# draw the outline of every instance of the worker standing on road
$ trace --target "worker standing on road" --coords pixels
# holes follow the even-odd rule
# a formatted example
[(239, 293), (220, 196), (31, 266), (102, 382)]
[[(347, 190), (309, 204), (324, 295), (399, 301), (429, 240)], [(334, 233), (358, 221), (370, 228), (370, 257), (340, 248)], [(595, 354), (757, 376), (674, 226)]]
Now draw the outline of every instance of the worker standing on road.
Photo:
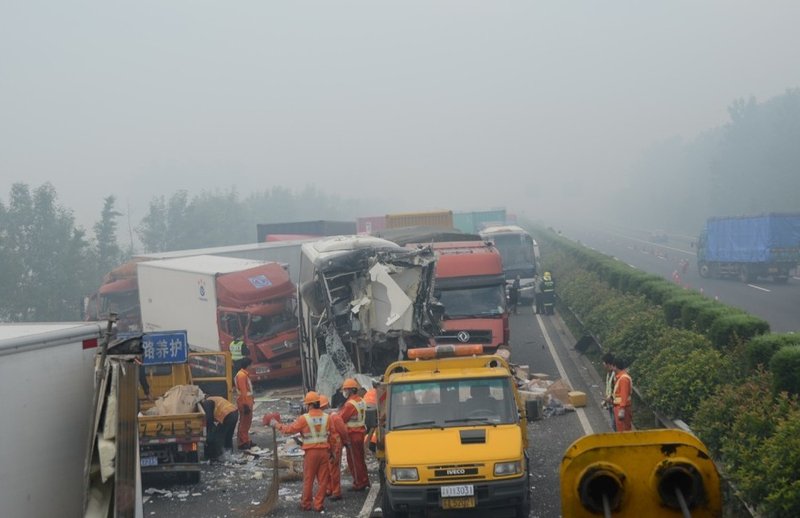
[(615, 381), (613, 391), (613, 406), (616, 430), (618, 432), (630, 431), (632, 427), (632, 402), (631, 398), (632, 394), (632, 380), (626, 369), (627, 365), (623, 359), (619, 358), (614, 358), (614, 365)]
[(555, 283), (549, 271), (546, 271), (543, 276), (541, 289), (543, 301), (543, 312), (552, 314), (555, 301)]
[(537, 314), (543, 314), (543, 304), (542, 283), (542, 278), (537, 276), (534, 282), (534, 312)]
[(602, 358), (603, 366), (606, 371), (605, 388), (603, 404), (603, 408), (607, 408), (609, 415), (612, 431), (616, 431), (616, 424), (614, 414), (613, 399), (615, 375), (614, 368), (614, 356), (610, 353), (606, 353)]
[(237, 400), (237, 404), (239, 415), (239, 423), (237, 435), (238, 446), (239, 450), (248, 449), (256, 445), (251, 440), (249, 434), (252, 421), (252, 416), (254, 403), (252, 383), (247, 369), (253, 361), (248, 357), (244, 357), (240, 363), (240, 368), (235, 377), (235, 385), (238, 393)]
[(326, 496), (330, 496), (333, 501), (342, 499), (341, 486), (341, 468), (342, 450), (344, 446), (349, 446), (349, 437), (347, 428), (339, 415), (332, 412), (329, 406), (329, 400), (325, 395), (320, 395), (320, 409), (328, 415), (331, 421), (331, 432), (329, 436), (330, 453), (329, 460), (329, 475)]
[[(304, 451), (303, 470), (303, 488), (300, 507), (305, 511), (313, 510), (317, 512), (324, 512), (324, 504), (329, 476), (330, 449), (329, 440), (332, 423), (330, 416), (321, 410), (320, 396), (317, 392), (311, 391), (306, 394), (303, 402), (307, 407), (307, 413), (300, 416), (291, 424), (287, 425), (276, 423), (271, 424), (284, 434), (301, 433), (303, 442), (302, 447)], [(317, 483), (317, 491), (313, 494), (313, 487), (315, 478)]]
[(229, 343), (229, 350), (231, 354), (231, 359), (233, 363), (233, 371), (234, 375), (240, 371), (242, 358), (249, 356), (249, 351), (241, 336), (238, 336)]
[(519, 298), (519, 294), (521, 283), (519, 274), (518, 274), (509, 289), (509, 311), (517, 315), (517, 309)]
[(222, 454), (224, 446), (225, 451), (232, 453), (233, 447), (233, 435), (239, 419), (239, 413), (236, 405), (224, 398), (216, 396), (207, 396), (203, 402), (203, 407), (206, 414), (207, 424), (207, 456), (212, 460), (216, 459)]
[(365, 457), (364, 439), (366, 431), (365, 423), (366, 417), (366, 404), (358, 394), (359, 386), (355, 379), (347, 378), (342, 385), (343, 392), (347, 399), (339, 413), (347, 427), (350, 441), (350, 445), (347, 449), (347, 464), (353, 480), (353, 486), (349, 489), (353, 491), (362, 491), (369, 487), (370, 483), (368, 478)]

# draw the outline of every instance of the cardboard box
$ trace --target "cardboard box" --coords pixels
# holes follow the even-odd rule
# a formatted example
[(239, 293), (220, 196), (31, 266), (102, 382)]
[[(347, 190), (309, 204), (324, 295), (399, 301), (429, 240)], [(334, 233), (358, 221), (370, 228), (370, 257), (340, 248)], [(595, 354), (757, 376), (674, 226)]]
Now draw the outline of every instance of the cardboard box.
[(586, 393), (579, 391), (570, 391), (568, 394), (568, 400), (571, 405), (575, 407), (582, 407), (586, 406)]

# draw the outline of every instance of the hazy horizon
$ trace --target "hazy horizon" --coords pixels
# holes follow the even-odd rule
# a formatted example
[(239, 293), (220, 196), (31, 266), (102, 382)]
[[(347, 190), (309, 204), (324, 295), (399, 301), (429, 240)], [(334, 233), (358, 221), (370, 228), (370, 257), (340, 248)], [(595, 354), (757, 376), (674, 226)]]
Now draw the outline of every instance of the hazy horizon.
[(334, 4), (179, 2), (129, 5), (50, 1), (7, 4), (0, 19), (0, 171), (0, 197), (5, 203), (12, 183), (54, 184), (62, 204), (74, 210), (79, 224), (88, 227), (99, 218), (104, 196), (114, 194), (135, 225), (142, 219), (153, 195), (235, 188), (241, 196), (277, 185), (300, 191), (310, 184), (329, 195), (375, 201), (388, 212), (438, 209), (470, 210), (503, 206), (528, 218), (564, 208), (566, 198), (598, 208), (605, 193), (651, 144), (673, 137), (691, 138), (728, 120), (727, 108), (734, 99), (754, 96), (761, 102), (800, 85), (798, 16), (800, 5), (786, 1), (764, 4), (740, 1), (645, 3), (412, 2), (394, 3), (338, 2)]

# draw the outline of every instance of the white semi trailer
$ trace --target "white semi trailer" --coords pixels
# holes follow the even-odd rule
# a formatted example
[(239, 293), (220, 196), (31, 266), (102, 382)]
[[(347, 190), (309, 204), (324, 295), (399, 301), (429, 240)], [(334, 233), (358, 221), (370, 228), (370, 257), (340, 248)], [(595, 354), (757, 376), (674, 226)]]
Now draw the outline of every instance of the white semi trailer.
[(106, 324), (102, 322), (81, 323), (44, 323), (0, 324), (0, 393), (3, 401), (0, 438), (0, 517), (82, 516), (84, 497), (84, 469), (87, 453), (87, 439), (93, 407), (95, 353)]

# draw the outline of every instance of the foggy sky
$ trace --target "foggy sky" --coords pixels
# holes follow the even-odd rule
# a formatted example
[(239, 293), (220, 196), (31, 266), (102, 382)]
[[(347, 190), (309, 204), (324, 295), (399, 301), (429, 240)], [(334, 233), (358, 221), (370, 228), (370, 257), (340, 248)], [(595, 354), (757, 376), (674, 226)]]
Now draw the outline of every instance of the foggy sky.
[(495, 1), (355, 2), (232, 2), (182, 1), (120, 3), (104, 2), (8, 0), (0, 4), (0, 199), (6, 202), (11, 184), (53, 182), (63, 204), (76, 210), (77, 221), (87, 227), (99, 218), (103, 197), (113, 193), (136, 224), (145, 213), (152, 195), (236, 186), (240, 195), (278, 185), (300, 190), (308, 184), (345, 198), (377, 197), (388, 212), (438, 209), (469, 210), (501, 206), (532, 217), (576, 203), (574, 192), (602, 204), (602, 195), (651, 143), (680, 134), (688, 138), (727, 121), (727, 107), (734, 99), (754, 95), (760, 102), (800, 84), (800, 1), (540, 2)]

